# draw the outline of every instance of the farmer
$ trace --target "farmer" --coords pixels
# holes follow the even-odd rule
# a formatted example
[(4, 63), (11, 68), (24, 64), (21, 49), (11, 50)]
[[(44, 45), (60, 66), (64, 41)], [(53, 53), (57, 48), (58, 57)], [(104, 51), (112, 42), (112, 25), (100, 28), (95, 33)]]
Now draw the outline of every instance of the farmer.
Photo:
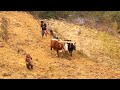
[(43, 37), (45, 33), (47, 37), (47, 28), (45, 27), (47, 27), (46, 23), (43, 22), (45, 21), (41, 21), (42, 34), (42, 38)]

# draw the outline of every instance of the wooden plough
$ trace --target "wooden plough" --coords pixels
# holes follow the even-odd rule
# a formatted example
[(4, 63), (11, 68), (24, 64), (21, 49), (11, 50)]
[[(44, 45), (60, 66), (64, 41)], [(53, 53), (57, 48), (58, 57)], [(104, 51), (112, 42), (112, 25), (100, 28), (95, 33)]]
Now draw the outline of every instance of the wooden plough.
[(62, 43), (75, 43), (77, 42), (69, 41), (63, 41), (61, 40), (57, 42)]

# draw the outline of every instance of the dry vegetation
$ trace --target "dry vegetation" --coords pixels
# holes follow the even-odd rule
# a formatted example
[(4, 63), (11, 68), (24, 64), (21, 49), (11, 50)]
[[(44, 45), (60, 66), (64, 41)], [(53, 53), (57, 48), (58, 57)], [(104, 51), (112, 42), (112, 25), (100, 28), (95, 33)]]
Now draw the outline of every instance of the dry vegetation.
[[(1, 38), (0, 39), (0, 78), (23, 79), (27, 78), (30, 79), (32, 78), (37, 79), (46, 79), (44, 78), (53, 79), (51, 78), (60, 79), (65, 79), (69, 78), (74, 79), (80, 79), (84, 78), (87, 79), (94, 78), (92, 79), (101, 78), (109, 78), (107, 79), (116, 78), (120, 78), (120, 73), (117, 69), (119, 69), (118, 65), (119, 67), (120, 53), (119, 49), (120, 47), (120, 43), (118, 39), (103, 32), (97, 32), (96, 30), (92, 30), (84, 26), (79, 26), (65, 21), (51, 20), (46, 20), (49, 24), (53, 30), (54, 30), (58, 33), (61, 38), (66, 38), (71, 39), (77, 42), (77, 51), (73, 53), (73, 57), (67, 59), (65, 58), (58, 58), (55, 51), (54, 50), (52, 55), (50, 49), (50, 41), (51, 37), (49, 34), (48, 37), (41, 38), (41, 30), (39, 25), (39, 21), (35, 20), (31, 15), (25, 12), (10, 12), (6, 11), (8, 12), (1, 12), (0, 14), (0, 18), (1, 26), (3, 22), (1, 18), (5, 18), (5, 23), (7, 20), (7, 29), (6, 27), (7, 34), (7, 38), (8, 36), (7, 42)], [(34, 69), (30, 72), (25, 66), (25, 53), (29, 53), (33, 57), (33, 61)], [(0, 35), (1, 37), (4, 32), (3, 33), (4, 28), (0, 28)], [(81, 34), (78, 34), (78, 28), (81, 32)], [(117, 70), (111, 67), (115, 67), (116, 65)]]
[[(71, 39), (77, 43), (77, 48), (78, 52), (80, 52), (84, 54), (95, 61), (98, 62), (102, 63), (108, 66), (111, 66), (113, 68), (119, 69), (120, 65), (119, 67), (120, 59), (120, 43), (119, 39), (111, 35), (109, 35), (105, 32), (95, 30), (97, 29), (92, 29), (84, 26), (76, 25), (75, 24), (64, 21), (54, 20), (52, 19), (48, 21), (51, 25), (52, 28), (57, 32), (62, 35), (62, 37), (66, 38), (67, 39)], [(78, 32), (79, 30), (81, 33), (81, 34)]]

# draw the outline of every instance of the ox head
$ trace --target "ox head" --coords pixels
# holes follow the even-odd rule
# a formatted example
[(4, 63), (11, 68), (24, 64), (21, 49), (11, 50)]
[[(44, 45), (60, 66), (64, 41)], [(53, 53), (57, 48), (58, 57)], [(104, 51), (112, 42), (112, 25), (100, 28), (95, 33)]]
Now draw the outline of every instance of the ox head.
[(75, 42), (71, 43), (71, 44), (73, 48), (73, 50), (76, 50), (76, 42)]
[[(73, 50), (76, 50), (76, 42), (74, 42), (72, 40), (66, 39), (64, 40), (67, 43), (67, 45), (65, 44), (66, 47), (66, 50), (68, 48), (69, 51), (73, 51)], [(67, 46), (67, 45), (69, 45)]]
[(74, 42), (70, 42), (72, 43), (68, 43), (68, 49), (72, 51), (75, 50), (76, 50), (76, 43)]
[(73, 45), (73, 49), (76, 50), (76, 42), (74, 42)]

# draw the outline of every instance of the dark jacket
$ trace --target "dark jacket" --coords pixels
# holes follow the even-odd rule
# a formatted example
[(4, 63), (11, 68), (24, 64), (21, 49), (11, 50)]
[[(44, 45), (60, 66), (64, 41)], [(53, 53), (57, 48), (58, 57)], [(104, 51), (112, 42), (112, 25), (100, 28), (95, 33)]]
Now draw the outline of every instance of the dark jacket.
[(42, 30), (46, 30), (47, 25), (44, 23), (45, 24), (41, 24)]

